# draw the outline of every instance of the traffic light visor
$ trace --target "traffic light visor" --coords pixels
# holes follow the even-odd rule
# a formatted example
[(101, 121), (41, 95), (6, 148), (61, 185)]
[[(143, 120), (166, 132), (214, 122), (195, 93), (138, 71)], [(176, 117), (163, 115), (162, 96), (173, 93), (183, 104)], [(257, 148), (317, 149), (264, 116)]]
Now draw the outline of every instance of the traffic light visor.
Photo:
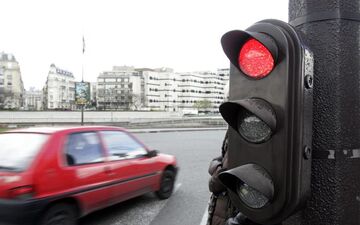
[(271, 178), (265, 169), (260, 166), (256, 164), (246, 164), (224, 172), (219, 174), (219, 178), (224, 185), (231, 191), (240, 199), (242, 203), (251, 208), (261, 208), (265, 206), (273, 199), (274, 193), (274, 187), (273, 182)]
[(222, 46), (225, 53), (233, 65), (248, 77), (255, 79), (260, 79), (265, 77), (270, 74), (274, 67), (278, 56), (278, 48), (274, 40), (269, 36), (262, 33), (252, 32), (248, 32), (237, 30), (224, 34), (221, 40)]
[(276, 127), (276, 117), (274, 112), (270, 104), (265, 101), (261, 99), (244, 99), (242, 100), (234, 101), (223, 103), (220, 107), (220, 112), (224, 119), (229, 125), (231, 127), (247, 141), (253, 143), (260, 143), (265, 142), (270, 139), (271, 135), (275, 131)]

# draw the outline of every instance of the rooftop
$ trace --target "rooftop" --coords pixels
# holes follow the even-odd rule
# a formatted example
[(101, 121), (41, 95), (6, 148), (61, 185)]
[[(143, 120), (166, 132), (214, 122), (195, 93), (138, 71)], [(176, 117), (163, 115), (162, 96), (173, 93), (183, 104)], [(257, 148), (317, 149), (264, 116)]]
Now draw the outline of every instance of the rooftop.
[(59, 68), (54, 65), (56, 64), (51, 64), (50, 66), (51, 68), (55, 68), (56, 73), (59, 74), (71, 77), (74, 77), (73, 73)]
[(9, 61), (16, 62), (16, 60), (13, 54), (3, 53), (5, 52), (0, 52), (0, 61)]
[(83, 131), (88, 130), (86, 131), (99, 130), (111, 130), (118, 129), (122, 130), (124, 129), (119, 127), (105, 126), (60, 126), (56, 127), (33, 127), (16, 129), (7, 131), (8, 132), (15, 132), (34, 133), (39, 133), (52, 134), (61, 131), (71, 130), (78, 131)]

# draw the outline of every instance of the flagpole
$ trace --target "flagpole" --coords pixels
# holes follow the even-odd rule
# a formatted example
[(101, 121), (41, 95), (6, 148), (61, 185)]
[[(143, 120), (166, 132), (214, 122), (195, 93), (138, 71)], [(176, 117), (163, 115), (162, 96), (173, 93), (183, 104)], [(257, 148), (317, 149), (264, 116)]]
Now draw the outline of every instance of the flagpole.
[(82, 82), (84, 82), (84, 57), (85, 47), (85, 43), (84, 34), (83, 36), (83, 40), (82, 38), (83, 42), (83, 49), (82, 53), (83, 51), (82, 58)]
[[(85, 47), (85, 43), (84, 34), (82, 40), (83, 41), (83, 45), (82, 58), (82, 81), (80, 82), (84, 82), (84, 57)], [(81, 126), (85, 125), (84, 124), (84, 108), (85, 104), (81, 104)]]

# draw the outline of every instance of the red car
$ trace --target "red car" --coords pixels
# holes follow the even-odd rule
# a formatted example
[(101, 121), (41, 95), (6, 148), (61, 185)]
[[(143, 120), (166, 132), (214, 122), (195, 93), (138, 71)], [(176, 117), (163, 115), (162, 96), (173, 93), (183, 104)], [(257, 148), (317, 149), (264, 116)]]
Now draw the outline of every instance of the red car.
[(173, 155), (159, 154), (154, 150), (150, 150), (132, 135), (120, 127), (103, 127), (46, 128), (31, 128), (9, 131), (0, 134), (0, 224), (29, 224), (52, 225), (62, 224), (71, 225), (76, 224), (77, 218), (97, 210), (149, 192), (155, 192), (160, 199), (169, 198), (173, 190), (177, 169), (176, 159)]

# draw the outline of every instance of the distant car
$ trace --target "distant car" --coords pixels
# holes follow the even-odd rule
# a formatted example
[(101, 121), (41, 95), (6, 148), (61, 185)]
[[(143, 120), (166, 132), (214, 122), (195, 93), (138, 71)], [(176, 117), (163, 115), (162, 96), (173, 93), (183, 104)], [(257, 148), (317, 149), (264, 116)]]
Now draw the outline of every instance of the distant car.
[(156, 150), (150, 150), (131, 134), (123, 129), (115, 127), (84, 127), (69, 128), (31, 128), (8, 131), (0, 134), (0, 224), (6, 224), (75, 225), (78, 218), (94, 211), (149, 192), (155, 192), (160, 199), (169, 198), (173, 191), (177, 168), (176, 160), (174, 156), (163, 154), (158, 154)]

